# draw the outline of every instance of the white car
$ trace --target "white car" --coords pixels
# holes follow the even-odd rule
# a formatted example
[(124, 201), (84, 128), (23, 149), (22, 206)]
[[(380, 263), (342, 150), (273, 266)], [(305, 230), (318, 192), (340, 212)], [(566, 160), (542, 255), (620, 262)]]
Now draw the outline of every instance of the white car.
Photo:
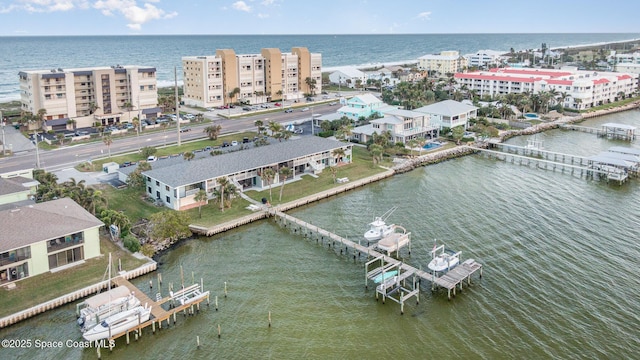
[(231, 142), (231, 146), (237, 146), (238, 144), (238, 142), (234, 140), (234, 141)]
[(309, 111), (309, 108), (307, 107), (304, 108), (300, 111), (304, 112)]
[(150, 156), (147, 158), (147, 162), (153, 162), (157, 161), (157, 157), (155, 156)]

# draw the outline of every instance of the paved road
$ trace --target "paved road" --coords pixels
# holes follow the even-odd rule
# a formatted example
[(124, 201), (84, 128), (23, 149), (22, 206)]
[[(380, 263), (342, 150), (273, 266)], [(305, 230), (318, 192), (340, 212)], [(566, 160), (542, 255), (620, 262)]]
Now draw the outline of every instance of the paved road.
[[(79, 163), (94, 159), (107, 157), (109, 151), (106, 145), (99, 141), (85, 144), (64, 146), (60, 148), (47, 151), (41, 150), (37, 151), (33, 150), (17, 153), (10, 157), (0, 159), (0, 172), (6, 172), (29, 168), (36, 168), (36, 153), (38, 153), (40, 161), (40, 167), (48, 171), (54, 171), (72, 167)], [(266, 123), (272, 121), (283, 123), (310, 121), (312, 111), (302, 112), (298, 109), (291, 113), (278, 112), (249, 114), (245, 117), (229, 119), (218, 117), (216, 112), (205, 112), (205, 117), (212, 119), (214, 123), (222, 125), (222, 135), (250, 130), (255, 131), (254, 121), (261, 120)], [(134, 135), (115, 139), (111, 146), (111, 155), (135, 151), (145, 146), (161, 146), (178, 142), (178, 134), (176, 128), (170, 128), (165, 131), (149, 132), (144, 132), (138, 136)], [(188, 125), (191, 130), (180, 134), (181, 142), (207, 137), (203, 130), (208, 124)], [(335, 112), (338, 107), (326, 105), (314, 105), (312, 114), (326, 114)], [(238, 113), (243, 111), (237, 108), (232, 110)]]

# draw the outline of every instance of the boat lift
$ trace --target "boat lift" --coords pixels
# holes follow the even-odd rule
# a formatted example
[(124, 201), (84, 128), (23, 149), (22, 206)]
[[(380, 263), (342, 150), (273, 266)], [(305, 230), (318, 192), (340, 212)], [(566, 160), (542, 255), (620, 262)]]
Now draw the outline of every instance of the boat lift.
[[(401, 305), (401, 314), (404, 314), (404, 302), (414, 296), (416, 297), (417, 304), (419, 304), (419, 285), (416, 281), (416, 274), (412, 271), (403, 269), (401, 262), (395, 263), (385, 263), (384, 256), (380, 256), (371, 260), (365, 264), (365, 285), (368, 289), (368, 281), (371, 280), (378, 284), (376, 287), (376, 302), (381, 294), (383, 305), (387, 298)], [(369, 266), (376, 263), (378, 267), (369, 271)], [(410, 284), (406, 284), (409, 278)]]

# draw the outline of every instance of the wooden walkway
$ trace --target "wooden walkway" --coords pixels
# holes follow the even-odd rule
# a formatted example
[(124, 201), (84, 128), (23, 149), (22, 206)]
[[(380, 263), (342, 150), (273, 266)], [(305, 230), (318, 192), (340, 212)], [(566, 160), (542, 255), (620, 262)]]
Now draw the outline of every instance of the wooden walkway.
[(402, 280), (413, 275), (432, 284), (432, 288), (441, 287), (448, 290), (448, 298), (451, 299), (451, 291), (455, 296), (455, 289), (458, 285), (462, 290), (462, 282), (466, 279), (470, 284), (470, 276), (479, 270), (482, 277), (482, 265), (476, 262), (472, 259), (466, 261), (461, 266), (455, 267), (458, 271), (448, 276), (453, 270), (443, 276), (437, 277), (430, 273), (414, 267), (392, 257), (381, 253), (377, 251), (373, 247), (368, 247), (354, 242), (304, 221), (274, 209), (270, 209), (269, 213), (277, 219), (281, 219), (284, 227), (288, 222), (295, 233), (299, 233), (306, 237), (311, 237), (315, 235), (318, 238), (330, 240), (339, 243), (347, 248), (354, 250), (354, 258), (360, 254), (364, 254), (369, 258), (377, 258), (382, 260), (385, 264), (389, 264), (398, 269), (400, 275)]
[(168, 312), (162, 308), (162, 302), (157, 302), (153, 300), (131, 283), (127, 280), (119, 276), (113, 279), (112, 278), (113, 283), (119, 286), (124, 286), (128, 288), (141, 303), (143, 305), (148, 304), (151, 308), (151, 313), (154, 318), (159, 319), (166, 319), (168, 316)]

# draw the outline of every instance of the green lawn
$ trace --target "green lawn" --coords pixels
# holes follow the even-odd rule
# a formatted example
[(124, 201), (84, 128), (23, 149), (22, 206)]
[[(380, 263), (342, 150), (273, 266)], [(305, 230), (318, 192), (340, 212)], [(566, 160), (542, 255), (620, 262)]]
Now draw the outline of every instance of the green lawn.
[(251, 203), (240, 197), (237, 198), (233, 199), (231, 208), (226, 208), (223, 213), (220, 209), (220, 203), (213, 200), (209, 200), (209, 203), (201, 207), (202, 215), (201, 219), (198, 214), (198, 208), (194, 208), (187, 211), (191, 219), (191, 224), (208, 227), (219, 224), (245, 216), (253, 212), (245, 208)]
[[(16, 282), (16, 288), (11, 290), (0, 288), (0, 300), (3, 305), (0, 309), (0, 318), (64, 295), (71, 292), (107, 279), (105, 274), (108, 264), (108, 254), (111, 253), (113, 266), (112, 275), (117, 273), (118, 258), (120, 259), (124, 270), (130, 270), (143, 265), (145, 261), (134, 258), (129, 252), (125, 251), (104, 237), (101, 241), (101, 251), (104, 256), (87, 260), (85, 263), (56, 273), (46, 273)], [(74, 314), (69, 314), (70, 321), (75, 319)]]
[(103, 185), (99, 187), (107, 200), (109, 209), (119, 211), (123, 211), (129, 218), (132, 224), (134, 224), (141, 219), (148, 219), (152, 214), (166, 209), (164, 206), (160, 207), (147, 200), (145, 193), (142, 190), (129, 188), (117, 189), (108, 185)]

